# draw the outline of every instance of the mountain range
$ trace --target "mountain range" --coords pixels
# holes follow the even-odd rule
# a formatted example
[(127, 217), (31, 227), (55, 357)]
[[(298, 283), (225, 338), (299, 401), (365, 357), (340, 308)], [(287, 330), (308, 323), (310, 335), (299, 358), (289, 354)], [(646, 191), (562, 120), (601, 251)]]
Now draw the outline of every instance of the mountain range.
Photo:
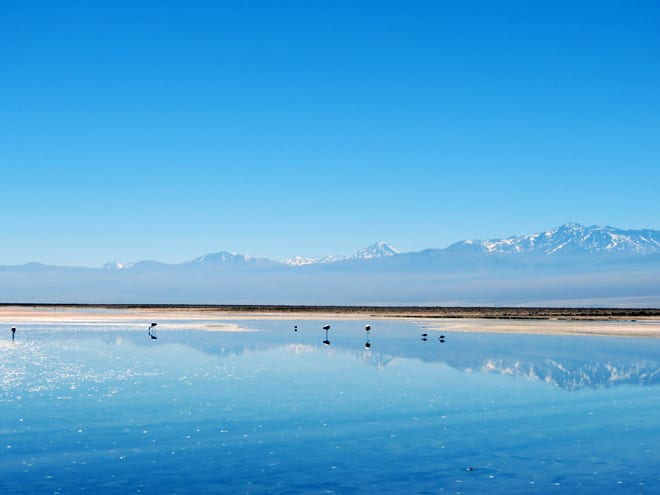
[[(321, 257), (311, 257), (295, 256), (287, 260), (282, 264), (293, 266), (334, 263), (349, 260), (354, 260), (369, 259), (395, 255), (401, 253), (387, 243), (381, 241), (362, 249), (350, 256), (332, 255)], [(259, 258), (231, 252), (223, 251), (204, 255), (182, 264), (211, 264), (215, 265), (222, 264), (254, 264), (252, 265), (281, 264), (279, 262), (265, 258)], [(129, 269), (136, 265), (147, 262), (130, 263), (114, 262), (108, 262), (101, 267), (105, 269)]]
[(99, 268), (59, 267), (33, 263), (17, 266), (0, 266), (0, 302), (38, 302), (212, 304), (328, 304), (365, 305), (491, 305), (606, 306), (655, 307), (660, 305), (660, 231), (648, 229), (623, 229), (570, 223), (542, 232), (499, 239), (460, 241), (445, 248), (403, 253), (385, 242), (378, 242), (349, 256), (329, 256), (318, 258), (296, 256), (284, 262), (223, 251), (204, 255), (184, 263), (172, 264), (149, 261), (107, 263)]
[(528, 235), (520, 235), (507, 238), (484, 241), (463, 241), (450, 246), (450, 249), (471, 249), (475, 248), (484, 252), (510, 254), (529, 253), (543, 255), (586, 254), (613, 253), (625, 255), (642, 255), (660, 253), (660, 231), (647, 229), (639, 230), (624, 230), (608, 226), (604, 227), (593, 226), (589, 227), (574, 223), (569, 223), (545, 232)]
[[(660, 231), (647, 229), (635, 230), (625, 230), (607, 226), (603, 227), (595, 226), (588, 227), (575, 223), (569, 223), (553, 229), (539, 233), (513, 236), (503, 239), (479, 240), (468, 240), (455, 243), (444, 249), (429, 249), (416, 253), (403, 253), (386, 242), (381, 241), (359, 250), (351, 256), (333, 255), (322, 257), (312, 257), (294, 256), (282, 264), (293, 266), (324, 264), (389, 257), (402, 254), (411, 255), (445, 251), (452, 254), (490, 254), (548, 256), (615, 254), (621, 256), (629, 256), (660, 254)], [(204, 255), (183, 264), (242, 264), (261, 265), (282, 263), (265, 258), (259, 258), (231, 252), (223, 251)], [(135, 263), (109, 262), (102, 266), (106, 269), (127, 269), (144, 262)]]

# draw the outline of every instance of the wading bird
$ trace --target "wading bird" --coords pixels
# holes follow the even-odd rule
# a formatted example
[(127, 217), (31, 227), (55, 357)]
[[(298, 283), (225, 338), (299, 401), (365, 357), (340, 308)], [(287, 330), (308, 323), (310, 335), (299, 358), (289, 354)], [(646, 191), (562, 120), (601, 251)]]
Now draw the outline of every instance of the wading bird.
[(149, 335), (151, 339), (157, 339), (157, 337), (155, 334), (153, 329), (157, 326), (157, 323), (153, 322), (149, 325), (148, 334)]

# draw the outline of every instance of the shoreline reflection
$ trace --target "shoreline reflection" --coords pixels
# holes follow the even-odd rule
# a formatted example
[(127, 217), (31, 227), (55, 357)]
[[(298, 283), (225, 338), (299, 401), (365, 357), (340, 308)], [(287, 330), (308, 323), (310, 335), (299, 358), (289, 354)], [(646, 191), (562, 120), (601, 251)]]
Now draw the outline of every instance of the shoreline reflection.
[[(448, 336), (443, 332), (423, 332), (421, 339), (412, 331), (400, 332), (401, 325), (392, 324), (380, 326), (378, 334), (374, 336), (370, 325), (363, 325), (364, 333), (361, 343), (355, 322), (340, 322), (332, 325), (334, 341), (332, 346), (335, 352), (350, 354), (364, 360), (364, 350), (368, 350), (369, 362), (378, 367), (387, 366), (389, 362), (400, 358), (418, 360), (431, 363), (443, 363), (464, 373), (490, 373), (554, 385), (570, 392), (586, 388), (603, 388), (624, 385), (654, 386), (660, 384), (660, 345), (647, 339), (610, 337), (457, 333)], [(291, 328), (291, 323), (243, 322), (245, 326), (259, 330), (251, 333), (212, 333), (197, 331), (184, 331), (185, 337), (179, 335), (169, 341), (192, 346), (202, 352), (219, 356), (240, 355), (292, 344), (309, 345), (309, 349), (329, 347), (330, 343), (328, 335), (331, 325), (324, 325), (325, 338), (318, 348), (309, 330), (297, 323), (295, 335), (280, 330), (280, 326)]]

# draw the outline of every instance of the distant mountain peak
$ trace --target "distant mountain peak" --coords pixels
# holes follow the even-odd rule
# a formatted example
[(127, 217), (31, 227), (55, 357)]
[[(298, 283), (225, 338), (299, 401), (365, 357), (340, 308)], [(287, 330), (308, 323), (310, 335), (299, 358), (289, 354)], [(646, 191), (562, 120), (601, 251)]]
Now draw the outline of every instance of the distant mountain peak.
[(333, 255), (323, 257), (311, 257), (295, 256), (287, 260), (285, 264), (293, 266), (301, 266), (315, 264), (323, 264), (334, 263), (340, 261), (347, 260), (347, 256)]
[(287, 260), (285, 263), (294, 266), (299, 266), (315, 264), (326, 264), (349, 260), (359, 260), (385, 257), (395, 255), (401, 252), (386, 242), (380, 241), (365, 248), (359, 250), (351, 256), (332, 255), (323, 257), (309, 257), (295, 256)]
[(221, 251), (219, 252), (206, 254), (198, 257), (187, 263), (192, 264), (209, 264), (213, 265), (232, 264), (240, 264), (244, 263), (253, 264), (268, 262), (269, 263), (273, 263), (272, 261), (265, 259), (227, 251)]
[(116, 261), (114, 262), (108, 262), (102, 265), (101, 269), (102, 268), (106, 270), (121, 270), (130, 268), (133, 264), (128, 264)]
[(383, 241), (379, 241), (365, 248), (361, 249), (354, 254), (350, 259), (368, 259), (392, 256), (395, 255), (400, 254), (400, 251), (389, 244)]

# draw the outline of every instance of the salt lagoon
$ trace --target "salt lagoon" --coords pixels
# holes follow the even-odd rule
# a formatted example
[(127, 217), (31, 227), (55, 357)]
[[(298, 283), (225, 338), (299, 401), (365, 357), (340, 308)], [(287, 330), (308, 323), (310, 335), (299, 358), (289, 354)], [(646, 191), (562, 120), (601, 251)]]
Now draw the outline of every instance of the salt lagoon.
[[(0, 484), (3, 493), (424, 493), (657, 493), (660, 489), (660, 429), (656, 411), (660, 410), (660, 340), (649, 338), (567, 335), (537, 335), (467, 331), (448, 321), (372, 319), (344, 317), (272, 319), (245, 316), (198, 320), (188, 315), (159, 321), (155, 340), (146, 333), (154, 315), (110, 314), (100, 311), (73, 318), (46, 312), (7, 321), (5, 327), (17, 326), (15, 343), (8, 334), (0, 343)], [(331, 325), (325, 346), (323, 324)]]

